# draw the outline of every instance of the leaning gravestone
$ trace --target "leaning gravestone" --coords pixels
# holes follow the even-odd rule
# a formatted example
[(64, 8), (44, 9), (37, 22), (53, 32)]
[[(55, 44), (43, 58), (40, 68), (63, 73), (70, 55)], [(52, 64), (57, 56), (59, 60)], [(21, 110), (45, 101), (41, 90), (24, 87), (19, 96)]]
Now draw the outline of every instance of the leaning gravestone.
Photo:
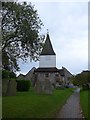
[(2, 95), (5, 96), (12, 96), (16, 95), (17, 88), (16, 90), (17, 87), (17, 84), (15, 80), (9, 80), (3, 79), (2, 82)]

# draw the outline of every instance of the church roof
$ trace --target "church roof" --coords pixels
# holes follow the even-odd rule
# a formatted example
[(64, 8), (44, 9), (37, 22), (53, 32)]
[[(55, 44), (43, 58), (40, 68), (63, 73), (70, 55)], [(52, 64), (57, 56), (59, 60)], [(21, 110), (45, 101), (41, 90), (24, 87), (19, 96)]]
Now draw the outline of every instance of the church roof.
[(38, 68), (35, 70), (33, 71), (36, 72), (59, 72), (57, 68), (55, 67), (51, 67), (53, 68)]
[(49, 35), (48, 33), (46, 39), (42, 52), (41, 51), (41, 55), (55, 55), (55, 53), (52, 46)]

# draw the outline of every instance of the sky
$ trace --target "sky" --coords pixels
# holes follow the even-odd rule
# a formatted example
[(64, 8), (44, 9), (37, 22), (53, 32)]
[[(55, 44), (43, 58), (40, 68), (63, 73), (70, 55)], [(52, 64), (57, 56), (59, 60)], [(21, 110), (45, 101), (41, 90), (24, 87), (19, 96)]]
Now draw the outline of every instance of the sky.
[[(77, 74), (81, 72), (83, 71), (81, 70), (87, 70), (88, 68), (88, 1), (86, 0), (82, 0), (82, 3), (80, 0), (76, 1), (74, 0), (70, 2), (71, 1), (64, 2), (56, 0), (56, 1), (49, 0), (49, 2), (45, 0), (44, 2), (39, 1), (41, 0), (36, 1), (34, 0), (34, 2), (30, 0), (26, 1), (29, 2), (31, 2), (34, 7), (38, 12), (38, 14), (44, 25), (42, 28), (42, 33), (46, 35), (47, 31), (48, 28), (49, 32), (49, 33), (52, 45), (53, 45), (53, 48), (56, 54), (56, 66), (59, 70), (63, 66), (69, 70), (72, 74)], [(21, 71), (16, 74), (18, 74), (23, 73), (21, 74), (25, 74), (33, 68), (31, 67), (35, 67), (38, 68), (39, 66), (39, 62), (29, 62), (29, 59), (27, 63), (22, 62), (24, 61), (19, 61), (19, 64)], [(18, 0), (21, 2), (22, 2), (22, 0)]]

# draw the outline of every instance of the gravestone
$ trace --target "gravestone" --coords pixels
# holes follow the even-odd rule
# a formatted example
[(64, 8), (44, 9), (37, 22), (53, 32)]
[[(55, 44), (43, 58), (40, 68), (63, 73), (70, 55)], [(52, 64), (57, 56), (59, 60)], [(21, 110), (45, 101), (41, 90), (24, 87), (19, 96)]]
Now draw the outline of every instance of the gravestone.
[(36, 93), (40, 94), (41, 92), (42, 94), (42, 86), (41, 81), (37, 79), (35, 86), (35, 89)]
[(5, 96), (6, 94), (8, 84), (8, 80), (7, 79), (3, 79), (2, 82), (2, 95)]
[(17, 89), (16, 91), (17, 84), (15, 80), (9, 80), (9, 83), (7, 89), (6, 96), (12, 96), (16, 95), (16, 93)]
[(44, 92), (47, 94), (52, 94), (52, 85), (48, 76), (47, 78), (46, 76), (45, 81), (45, 85)]
[(43, 80), (39, 80), (38, 78), (35, 86), (35, 89), (36, 93), (41, 94), (43, 93), (48, 94), (52, 94), (52, 85), (49, 79), (49, 77), (45, 77), (45, 79)]
[(16, 95), (16, 94), (17, 88), (16, 90), (17, 84), (15, 80), (11, 80), (3, 79), (2, 82), (2, 95), (5, 96), (12, 96)]

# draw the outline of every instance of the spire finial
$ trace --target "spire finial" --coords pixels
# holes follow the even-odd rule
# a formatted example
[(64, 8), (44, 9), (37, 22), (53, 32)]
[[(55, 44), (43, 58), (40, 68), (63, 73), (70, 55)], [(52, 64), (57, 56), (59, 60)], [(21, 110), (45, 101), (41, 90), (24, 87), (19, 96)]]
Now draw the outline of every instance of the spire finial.
[(47, 34), (49, 34), (49, 30), (47, 28)]

